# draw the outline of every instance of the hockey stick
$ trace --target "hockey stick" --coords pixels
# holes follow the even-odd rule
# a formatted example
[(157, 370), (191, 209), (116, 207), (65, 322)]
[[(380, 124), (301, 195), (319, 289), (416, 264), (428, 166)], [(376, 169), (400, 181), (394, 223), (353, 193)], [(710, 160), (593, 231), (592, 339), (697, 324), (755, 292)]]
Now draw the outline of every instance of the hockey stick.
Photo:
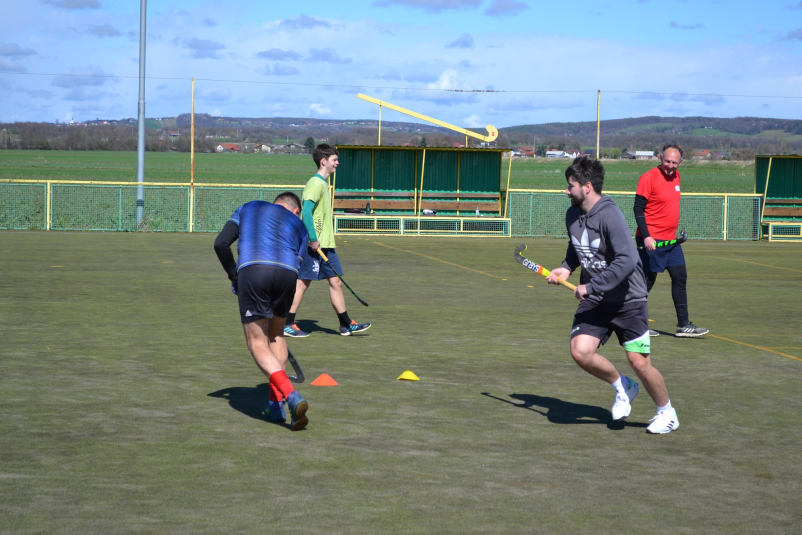
[[(526, 268), (531, 270), (545, 277), (550, 276), (550, 271), (542, 266), (530, 261), (520, 254), (527, 249), (527, 246), (522, 244), (515, 249), (514, 256), (516, 261)], [(564, 280), (557, 278), (558, 282), (564, 286), (572, 290), (576, 291), (576, 286)]]
[[(658, 248), (673, 245), (677, 245), (683, 243), (687, 240), (688, 236), (686, 231), (682, 230), (680, 233), (680, 237), (672, 240), (656, 241), (655, 244), (655, 248)], [(644, 245), (637, 248), (641, 250), (647, 249)]]
[(367, 302), (360, 298), (353, 290), (336, 271), (331, 265), (327, 257), (320, 247), (317, 252), (323, 260), (349, 290), (359, 302), (365, 306), (369, 306)]
[(302, 369), (294, 356), (291, 351), (287, 347), (288, 355), (288, 361), (291, 365), (297, 375), (288, 375), (289, 380), (293, 383), (303, 383), (305, 380), (305, 376)]

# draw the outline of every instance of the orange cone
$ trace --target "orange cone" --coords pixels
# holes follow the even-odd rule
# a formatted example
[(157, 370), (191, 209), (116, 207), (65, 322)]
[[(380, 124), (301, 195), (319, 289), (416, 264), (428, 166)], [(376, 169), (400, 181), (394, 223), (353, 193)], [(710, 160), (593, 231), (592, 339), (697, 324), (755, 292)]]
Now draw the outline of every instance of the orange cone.
[(324, 373), (318, 377), (318, 378), (311, 382), (311, 385), (318, 386), (336, 386), (339, 384), (328, 374)]

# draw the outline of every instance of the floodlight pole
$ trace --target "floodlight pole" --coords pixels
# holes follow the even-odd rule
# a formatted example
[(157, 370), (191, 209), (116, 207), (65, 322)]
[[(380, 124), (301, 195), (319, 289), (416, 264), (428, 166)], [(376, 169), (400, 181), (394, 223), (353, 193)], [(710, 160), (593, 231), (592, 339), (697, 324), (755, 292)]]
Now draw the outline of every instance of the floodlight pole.
[(139, 63), (139, 88), (138, 111), (138, 133), (137, 156), (137, 182), (136, 207), (137, 229), (140, 229), (143, 223), (144, 215), (144, 189), (143, 185), (145, 178), (145, 75), (146, 43), (146, 4), (147, 0), (140, 0), (140, 30)]

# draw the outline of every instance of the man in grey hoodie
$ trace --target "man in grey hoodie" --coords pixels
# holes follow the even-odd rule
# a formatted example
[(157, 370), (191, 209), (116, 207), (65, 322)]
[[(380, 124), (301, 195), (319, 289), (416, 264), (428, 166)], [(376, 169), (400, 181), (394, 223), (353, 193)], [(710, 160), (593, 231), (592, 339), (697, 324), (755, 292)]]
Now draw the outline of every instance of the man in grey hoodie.
[(566, 192), (572, 203), (565, 216), (570, 241), (562, 266), (552, 271), (547, 280), (553, 284), (559, 284), (557, 279), (566, 280), (577, 267), (582, 266), (580, 281), (574, 295), (581, 301), (575, 315), (571, 335), (571, 354), (576, 363), (588, 373), (613, 385), (616, 391), (616, 398), (611, 412), (614, 420), (623, 420), (629, 416), (632, 402), (638, 393), (639, 385), (631, 378), (621, 375), (610, 361), (597, 352), (614, 331), (626, 353), (629, 363), (657, 405), (657, 413), (647, 428), (648, 433), (666, 434), (680, 427), (677, 415), (671, 404), (663, 376), (651, 363), (646, 280), (637, 250), (622, 212), (610, 198), (601, 194), (605, 170), (599, 161), (585, 157), (575, 159), (565, 172), (568, 185)]

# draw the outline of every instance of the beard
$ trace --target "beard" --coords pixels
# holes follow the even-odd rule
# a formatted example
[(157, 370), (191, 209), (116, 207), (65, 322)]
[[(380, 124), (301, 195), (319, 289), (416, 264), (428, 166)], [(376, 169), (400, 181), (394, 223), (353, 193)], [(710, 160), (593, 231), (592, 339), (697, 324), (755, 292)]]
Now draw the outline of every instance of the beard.
[(579, 197), (575, 197), (574, 195), (570, 195), (570, 200), (573, 207), (579, 208), (581, 209), (582, 204), (585, 200), (585, 196), (583, 192), (581, 190), (579, 193)]

